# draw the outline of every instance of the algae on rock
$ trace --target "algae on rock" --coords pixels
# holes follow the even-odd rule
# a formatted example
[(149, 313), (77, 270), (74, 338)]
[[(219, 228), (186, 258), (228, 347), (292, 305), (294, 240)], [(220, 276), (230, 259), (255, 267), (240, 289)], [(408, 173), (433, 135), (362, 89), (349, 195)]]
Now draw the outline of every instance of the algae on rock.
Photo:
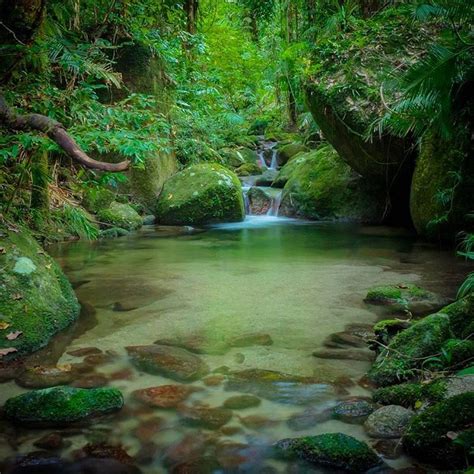
[(121, 228), (127, 230), (135, 230), (141, 227), (143, 221), (139, 214), (128, 204), (121, 203), (113, 201), (108, 208), (102, 209), (97, 214), (99, 219), (103, 222), (109, 224), (113, 227)]
[(170, 225), (198, 225), (222, 222), (232, 222), (244, 220), (244, 205), (240, 181), (232, 171), (218, 164), (198, 164), (190, 167), (178, 173), (166, 182), (156, 205), (156, 213), (158, 222)]
[[(6, 329), (0, 329), (0, 349), (13, 348), (12, 352), (6, 357), (13, 358), (25, 355), (39, 349), (47, 344), (53, 335), (70, 325), (79, 315), (80, 307), (71, 285), (56, 262), (48, 255), (44, 251), (25, 228), (14, 229), (0, 226), (0, 247), (4, 248), (0, 254), (0, 266), (3, 270), (0, 274), (0, 320), (8, 325)], [(5, 337), (9, 332), (17, 332), (21, 333), (15, 339), (9, 340)]]

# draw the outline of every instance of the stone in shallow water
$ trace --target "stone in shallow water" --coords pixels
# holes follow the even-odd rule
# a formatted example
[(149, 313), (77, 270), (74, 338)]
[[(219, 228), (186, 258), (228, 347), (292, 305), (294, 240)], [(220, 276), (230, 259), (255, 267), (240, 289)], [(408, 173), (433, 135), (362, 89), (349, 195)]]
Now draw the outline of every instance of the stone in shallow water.
[(225, 390), (250, 393), (259, 397), (280, 403), (296, 405), (302, 405), (324, 400), (334, 395), (334, 387), (325, 383), (321, 383), (318, 379), (310, 377), (304, 377), (296, 376), (275, 371), (256, 369), (250, 369), (242, 371), (229, 373), (229, 378), (225, 385)]
[(169, 447), (164, 454), (163, 462), (165, 466), (172, 466), (187, 460), (196, 458), (204, 454), (207, 447), (210, 440), (211, 440), (209, 436), (205, 434), (197, 432), (198, 433), (187, 434), (178, 442)]
[(221, 466), (218, 461), (218, 460), (208, 454), (207, 456), (201, 456), (193, 459), (178, 463), (171, 467), (169, 471), (172, 474), (211, 474), (216, 472), (220, 472)]
[(8, 399), (4, 406), (6, 418), (15, 423), (30, 425), (47, 426), (62, 426), (67, 424), (86, 420), (120, 410), (123, 405), (123, 396), (119, 390), (112, 388), (84, 389), (68, 387), (55, 387), (46, 389), (36, 390)]
[(186, 424), (194, 426), (200, 426), (209, 429), (217, 429), (226, 424), (230, 421), (233, 415), (231, 410), (223, 408), (213, 408), (202, 406), (181, 406), (178, 411), (179, 414)]
[(134, 365), (139, 369), (148, 373), (160, 375), (179, 381), (191, 381), (200, 379), (209, 372), (209, 368), (198, 356), (178, 347), (159, 345), (149, 345), (147, 346), (131, 346), (126, 349)]
[(160, 339), (154, 342), (154, 344), (161, 345), (172, 346), (182, 348), (197, 354), (203, 354), (222, 355), (229, 351), (229, 346), (222, 340), (218, 341), (212, 340), (204, 336), (196, 335), (190, 335), (192, 336), (187, 336), (163, 339)]
[(61, 385), (65, 385), (74, 380), (75, 374), (70, 367), (65, 366), (63, 367), (49, 367), (40, 366), (36, 367), (28, 367), (19, 377), (15, 379), (16, 383), (21, 386), (27, 388), (46, 388)]
[(358, 349), (327, 349), (320, 349), (313, 352), (313, 356), (318, 358), (325, 359), (348, 360), (367, 361), (371, 361), (375, 359), (374, 353), (368, 350)]
[(137, 390), (132, 393), (134, 398), (152, 407), (163, 408), (175, 408), (183, 402), (194, 392), (199, 389), (190, 386), (182, 385), (164, 385), (160, 386)]
[(250, 429), (254, 429), (255, 430), (272, 426), (279, 423), (278, 421), (269, 418), (265, 416), (257, 415), (251, 415), (244, 417), (238, 417), (242, 425)]
[(66, 444), (71, 442), (65, 442), (61, 434), (56, 432), (52, 432), (54, 433), (49, 433), (43, 436), (37, 440), (32, 444), (37, 447), (42, 449), (51, 450), (57, 450), (62, 448), (66, 446)]
[(325, 404), (327, 406), (317, 407), (313, 407), (306, 409), (302, 412), (291, 416), (287, 421), (287, 425), (294, 431), (303, 431), (308, 429), (313, 428), (319, 424), (324, 422), (330, 420), (333, 414), (333, 409)]
[(340, 469), (351, 472), (365, 472), (381, 463), (377, 455), (364, 443), (350, 436), (340, 433), (333, 433), (314, 436), (281, 440), (275, 444), (275, 451), (277, 455), (287, 459), (293, 459), (298, 458), (305, 461), (320, 467), (326, 467), (334, 469)]
[(97, 374), (91, 374), (85, 375), (79, 378), (70, 384), (72, 387), (83, 388), (95, 388), (102, 387), (108, 384), (108, 379), (105, 375), (96, 373)]
[(163, 427), (164, 423), (164, 419), (157, 417), (153, 417), (145, 420), (140, 420), (139, 424), (132, 432), (135, 437), (141, 442), (144, 443), (150, 441)]
[(336, 405), (333, 410), (333, 417), (347, 423), (352, 423), (356, 424), (363, 423), (366, 418), (374, 411), (374, 404), (367, 399), (355, 397), (341, 402)]
[(86, 457), (104, 459), (114, 459), (119, 462), (123, 464), (133, 464), (133, 459), (122, 446), (118, 445), (110, 445), (105, 443), (93, 444), (89, 443), (76, 452), (76, 457)]
[(223, 405), (224, 408), (233, 409), (244, 409), (258, 406), (261, 404), (261, 400), (257, 397), (250, 395), (236, 395), (238, 396), (231, 397), (224, 402)]
[(74, 349), (76, 350), (68, 351), (67, 354), (68, 354), (75, 357), (83, 357), (91, 355), (101, 354), (102, 352), (101, 350), (95, 347), (83, 347), (85, 348)]
[(273, 341), (269, 334), (262, 333), (250, 333), (234, 337), (228, 340), (228, 344), (232, 347), (238, 347), (261, 346), (268, 346), (273, 344)]
[(395, 405), (388, 405), (378, 409), (369, 416), (364, 425), (364, 427), (368, 435), (375, 438), (384, 438), (388, 439), (393, 438), (400, 438), (404, 432), (409, 422), (414, 415), (413, 411), (403, 407)]

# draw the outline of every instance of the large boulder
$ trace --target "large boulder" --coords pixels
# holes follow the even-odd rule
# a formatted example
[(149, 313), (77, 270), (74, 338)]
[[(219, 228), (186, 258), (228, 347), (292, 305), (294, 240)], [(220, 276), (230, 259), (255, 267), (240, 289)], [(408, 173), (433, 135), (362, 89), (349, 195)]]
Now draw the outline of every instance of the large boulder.
[(454, 396), (438, 403), (423, 411), (412, 419), (405, 432), (403, 439), (403, 446), (409, 454), (422, 461), (440, 468), (450, 470), (467, 468), (474, 460), (473, 450), (474, 444), (474, 392), (470, 392)]
[(97, 214), (102, 223), (106, 223), (114, 227), (121, 228), (127, 230), (136, 230), (142, 226), (143, 220), (137, 212), (128, 204), (113, 201), (109, 207), (100, 210)]
[(301, 143), (291, 143), (282, 146), (278, 148), (277, 154), (277, 158), (278, 166), (282, 166), (286, 164), (290, 160), (298, 154), (301, 153), (308, 152), (309, 148), (305, 145)]
[[(446, 344), (453, 345), (452, 339), (463, 339), (469, 337), (474, 326), (474, 295), (470, 295), (443, 308), (437, 313), (426, 317), (414, 323), (407, 329), (395, 335), (390, 341), (389, 345), (380, 352), (373, 366), (369, 372), (369, 376), (377, 385), (386, 386), (413, 378), (418, 368), (427, 364), (426, 359), (441, 352)], [(455, 355), (462, 358), (465, 353), (469, 354), (472, 349), (470, 344), (455, 347), (460, 351)]]
[(364, 443), (350, 436), (340, 433), (331, 433), (314, 436), (309, 436), (300, 438), (286, 439), (280, 441), (276, 443), (275, 448), (277, 455), (286, 459), (300, 459), (319, 467), (352, 472), (358, 472), (363, 473), (382, 463), (377, 455)]
[(124, 403), (122, 394), (119, 390), (112, 388), (83, 389), (63, 386), (31, 391), (7, 400), (4, 407), (6, 418), (16, 423), (35, 426), (61, 426), (83, 421), (120, 410)]
[(468, 156), (470, 142), (466, 137), (458, 134), (457, 138), (450, 141), (444, 140), (432, 134), (422, 140), (411, 186), (410, 205), (411, 215), (416, 229), (419, 234), (431, 238), (453, 238), (459, 231), (474, 230), (472, 220), (468, 216), (474, 208), (474, 163)]
[(71, 285), (56, 262), (46, 254), (26, 229), (0, 226), (0, 301), (0, 350), (4, 359), (25, 355), (46, 345), (54, 334), (70, 325), (78, 317), (80, 307)]
[(286, 166), (291, 167), (291, 171), (288, 175), (288, 179), (284, 187), (280, 209), (280, 215), (302, 217), (312, 219), (340, 219), (367, 222), (376, 222), (381, 221), (383, 210), (380, 205), (381, 201), (362, 178), (351, 170), (349, 166), (341, 160), (337, 152), (330, 146), (324, 146), (313, 152), (302, 155), (289, 162)]
[(395, 405), (387, 405), (378, 409), (369, 416), (365, 422), (364, 427), (367, 433), (370, 437), (386, 439), (396, 438), (400, 438), (405, 430), (408, 423), (414, 415), (413, 411), (404, 407)]
[(156, 213), (158, 221), (163, 224), (174, 225), (198, 225), (222, 222), (233, 222), (243, 220), (245, 212), (241, 186), (240, 181), (234, 173), (218, 164), (199, 164), (190, 167), (178, 173), (166, 182), (156, 205)]

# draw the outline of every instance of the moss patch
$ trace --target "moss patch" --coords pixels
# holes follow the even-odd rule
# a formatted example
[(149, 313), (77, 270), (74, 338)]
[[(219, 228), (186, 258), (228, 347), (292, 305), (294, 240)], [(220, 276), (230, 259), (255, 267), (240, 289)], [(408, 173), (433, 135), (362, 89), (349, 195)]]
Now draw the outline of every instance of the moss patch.
[[(0, 348), (13, 348), (17, 350), (6, 357), (13, 358), (33, 352), (46, 345), (54, 334), (71, 324), (79, 315), (79, 304), (71, 286), (60, 268), (54, 260), (46, 254), (25, 228), (19, 228), (18, 233), (0, 226), (0, 246), (4, 249), (0, 254), (0, 266), (3, 270), (0, 274), (0, 321), (8, 324), (8, 328), (0, 330)], [(22, 334), (13, 340), (6, 340), (6, 334), (17, 331)]]
[(157, 218), (160, 223), (172, 225), (198, 225), (222, 222), (232, 222), (244, 220), (244, 205), (240, 181), (234, 173), (218, 164), (198, 164), (190, 167), (178, 173), (166, 182), (157, 204), (156, 209)]
[(31, 425), (38, 425), (59, 426), (84, 420), (96, 416), (120, 410), (123, 405), (123, 397), (119, 390), (112, 388), (82, 389), (70, 387), (55, 387), (32, 391), (7, 400), (4, 408), (6, 417), (16, 423)]
[[(474, 459), (472, 449), (474, 440), (472, 426), (474, 422), (474, 391), (452, 397), (429, 408), (413, 418), (407, 429), (403, 438), (403, 444), (407, 452), (418, 459), (441, 468), (452, 469), (467, 467)], [(449, 436), (450, 431), (455, 436)]]
[(301, 155), (288, 163), (279, 174), (274, 183), (276, 185), (287, 177), (287, 181), (284, 187), (280, 209), (280, 214), (288, 216), (298, 216), (311, 219), (344, 219), (367, 222), (375, 222), (380, 220), (382, 211), (379, 207), (376, 193), (367, 186), (360, 177), (354, 174), (346, 163), (341, 160), (335, 150), (329, 146), (324, 146), (313, 152)]
[(140, 216), (130, 205), (113, 201), (108, 208), (100, 210), (98, 214), (99, 219), (104, 223), (110, 224), (114, 227), (117, 227), (128, 230), (135, 230), (141, 227), (142, 223), (142, 219)]
[(316, 465), (320, 466), (346, 470), (353, 472), (364, 472), (380, 464), (380, 460), (376, 454), (364, 443), (350, 436), (340, 433), (333, 433), (314, 436), (281, 440), (276, 445), (276, 451), (278, 455), (289, 459), (298, 458)]
[(86, 209), (92, 213), (96, 213), (103, 209), (107, 208), (111, 205), (115, 198), (116, 194), (108, 189), (99, 187), (91, 187), (84, 192), (83, 197), (83, 204)]

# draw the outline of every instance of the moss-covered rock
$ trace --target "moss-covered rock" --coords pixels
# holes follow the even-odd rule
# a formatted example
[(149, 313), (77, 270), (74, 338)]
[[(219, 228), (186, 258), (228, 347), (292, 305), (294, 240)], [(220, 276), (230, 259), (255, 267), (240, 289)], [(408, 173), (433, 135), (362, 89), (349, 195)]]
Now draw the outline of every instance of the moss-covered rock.
[(255, 163), (244, 163), (236, 169), (235, 168), (235, 173), (239, 176), (245, 176), (258, 175), (262, 173), (262, 171), (260, 167)]
[(412, 419), (403, 437), (403, 444), (408, 453), (420, 460), (440, 468), (451, 469), (461, 469), (468, 466), (474, 459), (472, 448), (474, 444), (474, 433), (472, 427), (474, 423), (474, 391), (452, 397), (438, 403), (422, 412)]
[(97, 215), (101, 222), (120, 228), (127, 230), (136, 230), (142, 226), (142, 219), (138, 213), (128, 204), (121, 203), (113, 201), (108, 208), (100, 210)]
[(253, 163), (255, 164), (258, 158), (256, 151), (246, 147), (242, 147), (238, 148), (224, 148), (218, 151), (223, 158), (224, 162), (228, 167), (233, 168), (237, 168), (246, 163)]
[[(5, 323), (0, 330), (0, 349), (11, 348), (11, 353), (4, 358), (14, 358), (34, 351), (46, 345), (54, 334), (71, 324), (79, 315), (79, 305), (77, 299), (69, 282), (56, 262), (46, 254), (25, 228), (12, 229), (0, 226), (0, 275), (0, 322)], [(10, 340), (5, 337), (9, 334), (19, 332), (18, 336)]]
[(232, 222), (244, 220), (244, 205), (240, 181), (234, 173), (218, 164), (198, 164), (190, 167), (178, 173), (166, 182), (156, 206), (156, 212), (157, 218), (160, 223), (171, 225), (197, 225), (221, 222)]
[(445, 359), (443, 360), (445, 367), (449, 368), (454, 366), (458, 368), (462, 368), (466, 364), (470, 363), (474, 358), (474, 340), (450, 339), (443, 344), (442, 348), (442, 352), (445, 356)]
[[(376, 193), (370, 191), (368, 187), (360, 177), (351, 171), (350, 167), (341, 160), (335, 150), (329, 146), (324, 146), (314, 152), (302, 155), (286, 165), (291, 168), (286, 185), (284, 187), (280, 209), (280, 215), (302, 217), (312, 219), (343, 219), (367, 222), (376, 222), (381, 220), (382, 210), (378, 204), (379, 200), (375, 197)], [(286, 172), (279, 173), (280, 179)]]
[(440, 309), (449, 302), (446, 298), (441, 297), (434, 293), (423, 289), (413, 284), (399, 284), (395, 285), (378, 286), (369, 290), (364, 302), (375, 305), (382, 305), (392, 312), (399, 312), (407, 310), (416, 315), (432, 313)]
[(407, 380), (413, 377), (415, 369), (420, 367), (424, 359), (439, 353), (441, 347), (444, 342), (452, 336), (448, 315), (440, 313), (429, 316), (415, 323), (409, 328), (396, 335), (391, 341), (387, 348), (382, 350), (378, 356), (373, 366), (369, 372), (369, 376), (377, 385), (384, 386)]
[(83, 199), (82, 203), (87, 210), (93, 213), (96, 213), (103, 209), (105, 209), (109, 207), (115, 199), (116, 193), (106, 188), (100, 187), (92, 187), (83, 192)]
[(474, 293), (471, 294), (445, 307), (440, 311), (448, 315), (451, 329), (455, 337), (462, 339), (464, 339), (472, 336), (474, 327)]
[(309, 148), (305, 145), (301, 143), (289, 143), (291, 144), (284, 145), (278, 148), (277, 154), (277, 158), (278, 166), (282, 166), (286, 164), (289, 160), (295, 156), (300, 153), (308, 152)]
[(130, 235), (130, 231), (119, 227), (112, 227), (112, 228), (101, 230), (99, 237), (101, 239), (112, 239), (120, 237), (122, 237)]
[(112, 388), (82, 389), (70, 387), (55, 387), (31, 391), (13, 398), (8, 399), (4, 406), (6, 418), (16, 423), (28, 425), (47, 426), (61, 426), (81, 421), (120, 410), (123, 405), (123, 396), (119, 390)]
[(306, 159), (310, 156), (315, 156), (316, 151), (305, 153), (301, 153), (294, 156), (292, 160), (285, 164), (279, 171), (277, 175), (274, 179), (272, 183), (272, 187), (280, 188), (284, 188), (284, 187), (295, 170), (300, 164), (304, 163)]
[(377, 455), (364, 443), (350, 436), (340, 433), (327, 434), (282, 440), (276, 443), (275, 447), (277, 456), (289, 459), (300, 459), (320, 467), (326, 467), (353, 472), (365, 472), (381, 463)]
[(407, 329), (412, 323), (409, 321), (398, 319), (389, 319), (387, 320), (382, 320), (375, 324), (373, 328), (375, 336), (375, 343), (368, 345), (373, 350), (378, 351), (382, 345), (387, 345), (394, 336), (403, 330)]
[[(474, 163), (468, 157), (470, 141), (466, 135), (460, 134), (454, 139), (447, 141), (431, 134), (423, 140), (417, 160), (411, 187), (410, 204), (411, 215), (416, 229), (420, 235), (431, 238), (452, 238), (461, 230), (465, 231), (473, 228), (473, 223), (468, 216), (474, 208)], [(446, 194), (451, 197), (447, 203), (445, 198)]]

